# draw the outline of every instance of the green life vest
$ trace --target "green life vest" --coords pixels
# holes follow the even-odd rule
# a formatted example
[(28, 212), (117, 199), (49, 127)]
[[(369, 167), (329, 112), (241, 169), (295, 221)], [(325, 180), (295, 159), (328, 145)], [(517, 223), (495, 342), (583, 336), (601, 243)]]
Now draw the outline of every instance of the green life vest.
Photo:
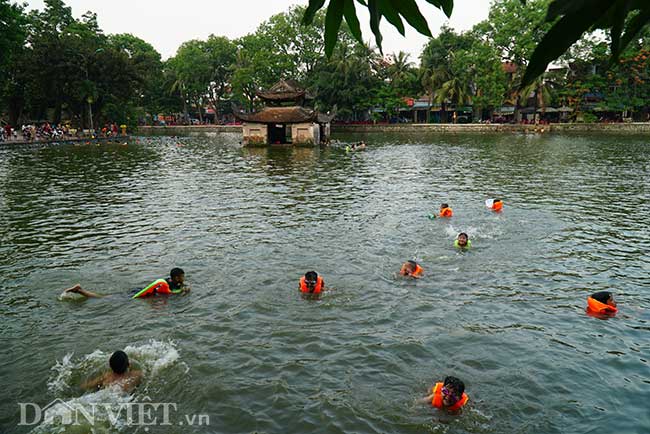
[(467, 245), (463, 247), (460, 246), (458, 240), (455, 240), (454, 243), (454, 245), (456, 248), (467, 249), (471, 247), (471, 241), (469, 240), (467, 241)]

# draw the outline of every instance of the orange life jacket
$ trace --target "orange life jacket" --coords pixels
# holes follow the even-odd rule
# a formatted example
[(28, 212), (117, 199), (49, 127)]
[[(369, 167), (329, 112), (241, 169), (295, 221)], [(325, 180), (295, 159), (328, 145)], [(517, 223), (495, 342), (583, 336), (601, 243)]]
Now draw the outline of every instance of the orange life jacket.
[(149, 285), (137, 293), (131, 298), (139, 298), (157, 294), (173, 294), (180, 293), (180, 290), (175, 291), (171, 290), (168, 282), (164, 279), (157, 279)]
[(440, 217), (451, 217), (453, 216), (453, 212), (451, 208), (447, 207), (448, 208), (442, 208), (440, 211)]
[(312, 290), (311, 292), (306, 283), (306, 279), (303, 275), (300, 280), (300, 291), (303, 293), (311, 293), (316, 294), (321, 293), (321, 292), (323, 288), (323, 278), (320, 276), (317, 277), (317, 282), (315, 287), (313, 291)]
[(602, 314), (608, 314), (612, 315), (617, 313), (618, 309), (615, 307), (601, 302), (589, 296), (587, 300), (587, 310), (593, 313)]
[(502, 210), (503, 206), (503, 202), (501, 201), (495, 201), (492, 206), (492, 210), (496, 212), (500, 212)]
[[(442, 389), (444, 383), (440, 382), (435, 385), (433, 392), (433, 398), (431, 403), (433, 407), (438, 408), (443, 408), (443, 400)], [(445, 408), (449, 411), (455, 411), (459, 409), (465, 405), (468, 401), (468, 397), (464, 392), (461, 397), (455, 404), (451, 406)]]
[(406, 274), (406, 273), (403, 268), (400, 270), (400, 274), (403, 276), (420, 277), (423, 273), (424, 271), (422, 267), (418, 264), (415, 265), (415, 270), (410, 274)]

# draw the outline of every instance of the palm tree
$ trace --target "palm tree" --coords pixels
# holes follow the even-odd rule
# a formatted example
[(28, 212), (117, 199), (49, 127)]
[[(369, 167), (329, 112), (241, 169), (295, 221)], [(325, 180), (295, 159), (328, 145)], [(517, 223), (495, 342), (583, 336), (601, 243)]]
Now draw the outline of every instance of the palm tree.
[(392, 62), (388, 69), (388, 73), (391, 84), (405, 80), (412, 71), (412, 64), (409, 60), (410, 54), (400, 51), (397, 53), (392, 55)]
[(471, 103), (472, 95), (472, 90), (469, 84), (463, 81), (456, 76), (455, 75), (441, 85), (439, 89), (436, 90), (435, 95), (435, 102), (439, 104), (443, 104), (448, 101), (457, 105), (463, 105)]
[[(429, 104), (433, 106), (436, 91), (442, 87), (442, 85), (451, 79), (451, 72), (446, 65), (440, 65), (430, 69), (425, 69), (422, 71), (421, 82), (429, 98)], [(427, 113), (427, 123), (430, 122), (430, 109)], [(442, 106), (442, 115), (445, 111), (444, 100)]]
[(546, 81), (542, 75), (534, 80), (533, 82), (522, 89), (519, 93), (517, 105), (526, 104), (528, 99), (531, 94), (534, 94), (534, 99), (535, 103), (534, 107), (535, 111), (534, 115), (537, 120), (537, 110), (540, 106), (544, 115), (547, 106), (552, 101), (552, 89), (549, 82)]
[(186, 123), (189, 119), (189, 115), (187, 106), (187, 102), (186, 87), (185, 83), (178, 75), (174, 74), (175, 79), (169, 92), (171, 96), (174, 92), (179, 92), (183, 105), (183, 109), (184, 119)]

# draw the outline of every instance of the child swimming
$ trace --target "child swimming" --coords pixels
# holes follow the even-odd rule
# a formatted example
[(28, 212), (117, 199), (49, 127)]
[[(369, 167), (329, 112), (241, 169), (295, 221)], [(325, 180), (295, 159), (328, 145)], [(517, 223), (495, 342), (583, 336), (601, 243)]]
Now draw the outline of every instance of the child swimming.
[(114, 385), (118, 385), (126, 392), (130, 392), (142, 381), (142, 371), (130, 369), (130, 364), (128, 356), (124, 351), (118, 350), (113, 353), (109, 360), (109, 365), (112, 370), (92, 380), (86, 382), (82, 384), (82, 388), (91, 390), (105, 388)]
[(462, 232), (458, 235), (456, 240), (454, 241), (454, 245), (456, 248), (465, 249), (469, 249), (471, 246), (471, 242), (468, 237), (467, 233)]
[(464, 393), (465, 389), (464, 383), (458, 378), (451, 376), (447, 376), (443, 382), (439, 382), (435, 384), (428, 389), (428, 395), (420, 400), (421, 403), (430, 403), (434, 408), (443, 409), (449, 412), (455, 412), (460, 410), (468, 401), (468, 396)]
[[(163, 279), (158, 279), (142, 290), (137, 290), (137, 293), (132, 297), (135, 298), (159, 294), (178, 294), (190, 292), (190, 288), (184, 284), (185, 276), (184, 271), (180, 268), (173, 268), (170, 272), (170, 277)], [(107, 296), (83, 289), (80, 284), (74, 286), (64, 290), (64, 294), (76, 293), (88, 298), (101, 298)]]
[(400, 275), (406, 277), (419, 278), (423, 276), (424, 270), (417, 262), (413, 260), (409, 260), (403, 264), (400, 270)]

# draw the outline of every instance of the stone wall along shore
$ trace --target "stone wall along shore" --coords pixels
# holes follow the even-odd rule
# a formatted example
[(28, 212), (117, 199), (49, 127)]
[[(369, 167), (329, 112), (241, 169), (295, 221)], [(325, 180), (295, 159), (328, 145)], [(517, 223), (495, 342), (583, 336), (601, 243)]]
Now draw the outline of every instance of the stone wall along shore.
[[(332, 133), (361, 133), (384, 132), (410, 132), (459, 133), (630, 133), (634, 134), (645, 133), (650, 133), (650, 122), (644, 123), (575, 123), (540, 125), (506, 124), (404, 124), (332, 125)], [(201, 126), (195, 125), (193, 126), (147, 126), (139, 127), (137, 134), (145, 136), (213, 136), (223, 133), (242, 133), (242, 127), (238, 125), (218, 126), (213, 125)]]

